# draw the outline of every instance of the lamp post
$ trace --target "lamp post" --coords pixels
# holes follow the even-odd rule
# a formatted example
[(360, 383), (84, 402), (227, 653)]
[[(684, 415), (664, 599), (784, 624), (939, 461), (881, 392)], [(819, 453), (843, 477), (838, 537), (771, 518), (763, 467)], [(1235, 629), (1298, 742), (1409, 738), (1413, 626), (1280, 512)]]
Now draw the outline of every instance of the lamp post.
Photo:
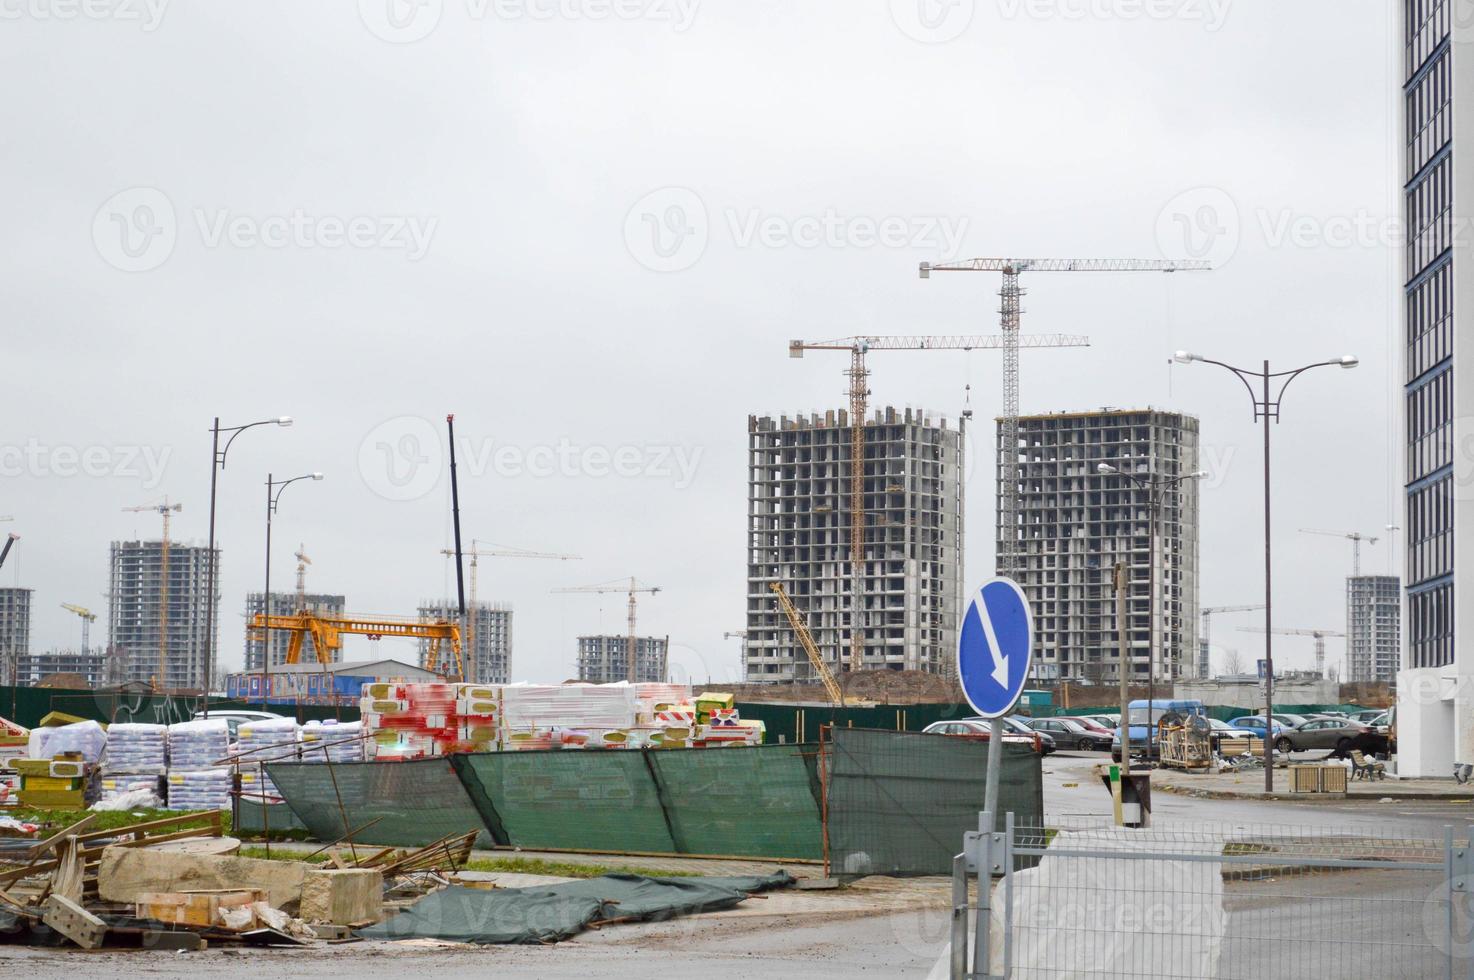
[(263, 597), (262, 660), (262, 710), (266, 711), (269, 691), (270, 645), (269, 641), (270, 635), (269, 619), (271, 615), (270, 596), (271, 543), (273, 516), (280, 498), (286, 487), (293, 483), (303, 480), (321, 481), (323, 473), (314, 472), (282, 481), (274, 481), (272, 474), (268, 473), (267, 491), (265, 557), (265, 579)]
[[(212, 468), (210, 490), (209, 524), (207, 554), (207, 594), (205, 624), (204, 674), (201, 698), (203, 715), (207, 718), (209, 707), (208, 698), (214, 663), (214, 621), (216, 561), (215, 545), (217, 473), (224, 469), (227, 454), (232, 443), (241, 432), (256, 426), (272, 424), (280, 426), (290, 426), (294, 421), (289, 415), (232, 427), (221, 427), (219, 418), (215, 417), (212, 427)], [(222, 450), (220, 443), (221, 434), (226, 432), (229, 436)]]
[[(1273, 729), (1272, 590), (1271, 504), (1271, 420), (1279, 422), (1282, 399), (1289, 383), (1301, 374), (1318, 367), (1336, 366), (1345, 369), (1355, 368), (1360, 360), (1351, 354), (1289, 370), (1271, 372), (1269, 360), (1263, 361), (1262, 370), (1252, 371), (1186, 351), (1176, 351), (1173, 360), (1182, 364), (1199, 362), (1216, 365), (1235, 374), (1249, 393), (1253, 404), (1254, 420), (1263, 423), (1264, 584), (1265, 590), (1265, 698), (1266, 709), (1264, 742), (1265, 790), (1273, 792), (1272, 736)], [(1257, 393), (1250, 379), (1258, 381), (1261, 387)], [(1277, 383), (1279, 389), (1271, 396), (1272, 386)]]
[[(1184, 482), (1206, 476), (1205, 472), (1198, 471), (1176, 476), (1169, 476), (1149, 473), (1144, 475), (1129, 472), (1109, 463), (1101, 462), (1097, 467), (1097, 472), (1103, 475), (1119, 475), (1146, 489), (1148, 493), (1149, 513), (1148, 590), (1148, 695), (1146, 748), (1148, 769), (1151, 767), (1152, 730), (1154, 723), (1155, 677), (1157, 664), (1159, 660), (1156, 603), (1157, 592), (1156, 577), (1159, 517), (1162, 502), (1168, 490), (1175, 490)], [(1123, 721), (1123, 731), (1129, 731), (1129, 717)], [(1122, 707), (1129, 714), (1129, 704)], [(1128, 665), (1123, 658), (1123, 669)], [(1123, 752), (1126, 744), (1123, 739)]]

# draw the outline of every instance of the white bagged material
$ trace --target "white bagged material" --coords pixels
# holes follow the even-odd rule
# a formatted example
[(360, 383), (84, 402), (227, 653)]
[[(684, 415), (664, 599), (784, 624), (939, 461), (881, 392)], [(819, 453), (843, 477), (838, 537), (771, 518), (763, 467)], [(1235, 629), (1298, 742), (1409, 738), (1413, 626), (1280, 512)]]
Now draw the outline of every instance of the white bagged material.
[(231, 806), (232, 770), (224, 768), (190, 771), (172, 769), (167, 778), (168, 810), (204, 810), (227, 809)]
[(103, 760), (103, 772), (117, 774), (144, 774), (163, 775), (167, 770), (167, 726), (155, 724), (127, 723), (114, 723), (107, 731), (106, 751)]
[(28, 756), (33, 759), (50, 759), (63, 753), (80, 753), (88, 763), (97, 763), (103, 755), (107, 742), (107, 733), (98, 722), (91, 720), (58, 727), (40, 727), (31, 731), (28, 747)]
[(216, 718), (197, 720), (170, 725), (168, 729), (169, 770), (194, 771), (209, 769), (226, 757), (229, 752), (229, 729), (225, 720)]
[(314, 721), (308, 722), (301, 727), (299, 734), (301, 761), (308, 763), (322, 763), (326, 761), (337, 763), (362, 761), (365, 757), (365, 740), (359, 737), (363, 735), (363, 726), (361, 722)]
[(158, 793), (157, 777), (152, 785), (139, 787), (110, 795), (105, 789), (98, 801), (88, 809), (96, 812), (129, 811), (140, 809), (159, 809), (163, 807), (163, 802)]
[(295, 761), (296, 744), (298, 737), (298, 726), (294, 718), (282, 718), (243, 722), (238, 728), (235, 755), (242, 769), (261, 774), (261, 784), (257, 790), (275, 796), (276, 790), (265, 772), (262, 763), (280, 761)]
[(626, 683), (617, 684), (511, 685), (503, 688), (503, 724), (507, 730), (517, 730), (556, 727), (579, 729), (625, 729), (637, 726), (639, 706), (636, 688)]

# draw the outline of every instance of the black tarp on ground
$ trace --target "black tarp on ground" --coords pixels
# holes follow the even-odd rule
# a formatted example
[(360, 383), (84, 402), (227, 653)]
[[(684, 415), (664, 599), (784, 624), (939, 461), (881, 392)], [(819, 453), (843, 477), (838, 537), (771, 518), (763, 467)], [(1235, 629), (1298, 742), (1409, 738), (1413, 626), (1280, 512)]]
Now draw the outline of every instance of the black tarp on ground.
[(356, 932), (365, 939), (394, 940), (425, 938), (481, 944), (528, 944), (554, 942), (580, 934), (590, 923), (614, 919), (664, 920), (672, 917), (735, 907), (751, 893), (786, 887), (795, 881), (786, 871), (769, 876), (653, 878), (628, 874), (616, 874), (532, 888), (485, 890), (454, 886), (429, 894), (410, 908), (377, 925)]

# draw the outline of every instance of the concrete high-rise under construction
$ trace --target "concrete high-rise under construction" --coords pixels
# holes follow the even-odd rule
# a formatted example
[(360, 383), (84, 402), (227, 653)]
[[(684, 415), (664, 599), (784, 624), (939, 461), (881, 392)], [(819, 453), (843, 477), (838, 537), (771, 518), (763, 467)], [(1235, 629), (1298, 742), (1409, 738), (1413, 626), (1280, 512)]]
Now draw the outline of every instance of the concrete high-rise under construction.
[(17, 665), (20, 659), (29, 655), (32, 590), (28, 588), (8, 587), (0, 589), (0, 683), (13, 684), (17, 675)]
[[(339, 595), (287, 592), (271, 593), (270, 614), (274, 616), (296, 615), (302, 609), (325, 616), (342, 616), (346, 606), (345, 596)], [(262, 639), (248, 628), (263, 609), (263, 595), (260, 591), (247, 594), (245, 607), (246, 639), (244, 662), (246, 671), (260, 670), (262, 666)], [(274, 629), (270, 634), (270, 663), (274, 666), (285, 663), (292, 633)], [(304, 634), (300, 663), (318, 662), (318, 656), (310, 634)], [(332, 652), (331, 661), (341, 661), (341, 650)]]
[[(131, 682), (153, 683), (161, 689), (180, 690), (198, 689), (205, 680), (206, 634), (205, 626), (207, 602), (214, 602), (218, 610), (218, 595), (207, 596), (207, 548), (170, 542), (167, 554), (167, 591), (164, 587), (162, 542), (133, 540), (112, 543), (110, 555), (108, 646), (122, 658), (124, 677)], [(215, 552), (217, 584), (219, 580), (219, 548)], [(211, 616), (218, 637), (219, 616)], [(161, 656), (164, 670), (160, 677)]]
[[(628, 635), (623, 635), (578, 636), (578, 680), (590, 683), (613, 683), (628, 680)], [(668, 650), (668, 639), (663, 637), (636, 637), (636, 683), (662, 683), (667, 680)]]
[[(846, 411), (831, 411), (822, 415), (749, 418), (749, 475), (747, 605), (744, 677), (747, 683), (816, 681), (806, 654), (769, 586), (780, 581), (807, 625), (822, 656), (834, 670), (849, 669), (852, 607), (851, 564), (851, 429)], [(862, 606), (863, 668), (949, 673), (955, 659), (957, 614), (961, 585), (963, 533), (962, 433), (942, 419), (920, 410), (879, 409), (864, 425), (864, 537)]]
[[(1035, 661), (1041, 677), (1096, 682), (1119, 679), (1119, 649), (1112, 575), (1115, 563), (1123, 561), (1129, 574), (1128, 639), (1134, 680), (1146, 681), (1153, 633), (1157, 639), (1156, 678), (1171, 681), (1190, 669), (1198, 646), (1199, 507), (1197, 481), (1190, 476), (1198, 469), (1199, 441), (1197, 418), (1163, 411), (1104, 409), (1092, 412), (1028, 416), (1019, 418), (1019, 526), (999, 529), (998, 554), (1011, 547), (1018, 556), (1016, 575), (1034, 610)], [(1155, 554), (1151, 548), (1153, 519), (1157, 520)], [(1119, 469), (1120, 473), (1100, 473), (1102, 463)], [(1150, 601), (1154, 581), (1156, 602)]]
[(1396, 576), (1378, 575), (1364, 575), (1347, 577), (1346, 681), (1393, 683), (1400, 668), (1400, 616), (1401, 594), (1400, 580)]
[[(510, 684), (512, 651), (512, 611), (511, 605), (482, 600), (467, 603), (467, 621), (462, 641), (466, 679), (468, 683)], [(458, 622), (459, 612), (456, 603), (444, 600), (424, 600), (419, 604), (418, 613), (420, 620)], [(454, 663), (448, 641), (440, 647), (441, 666)], [(419, 664), (424, 666), (428, 653), (428, 643), (421, 640)]]

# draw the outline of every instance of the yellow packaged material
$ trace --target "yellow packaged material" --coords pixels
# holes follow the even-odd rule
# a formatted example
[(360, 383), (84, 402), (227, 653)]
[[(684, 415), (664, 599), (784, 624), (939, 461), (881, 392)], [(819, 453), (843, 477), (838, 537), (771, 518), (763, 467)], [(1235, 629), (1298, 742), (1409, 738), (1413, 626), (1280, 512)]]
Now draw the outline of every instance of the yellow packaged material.
[(79, 777), (23, 776), (21, 778), (21, 788), (25, 790), (55, 792), (63, 792), (80, 791), (85, 788), (85, 780)]

